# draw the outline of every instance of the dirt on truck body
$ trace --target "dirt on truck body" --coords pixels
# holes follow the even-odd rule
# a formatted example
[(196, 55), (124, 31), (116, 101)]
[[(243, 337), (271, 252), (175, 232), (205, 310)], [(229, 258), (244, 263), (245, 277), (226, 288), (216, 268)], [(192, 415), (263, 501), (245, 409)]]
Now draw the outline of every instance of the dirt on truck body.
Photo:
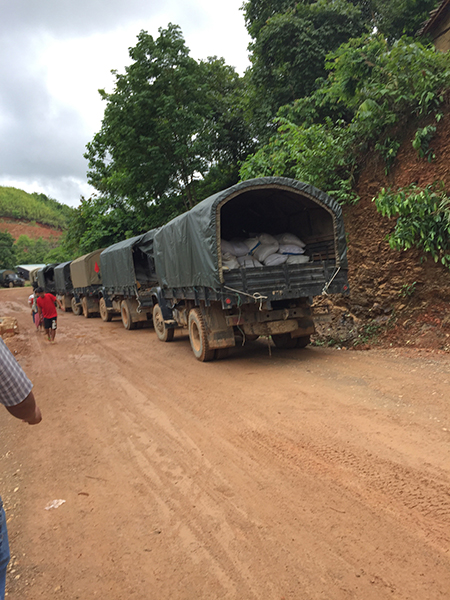
[(154, 233), (154, 252), (156, 272), (160, 286), (159, 297), (155, 299), (154, 323), (160, 341), (171, 341), (174, 327), (188, 327), (193, 354), (201, 361), (213, 360), (222, 350), (235, 346), (237, 338), (244, 341), (262, 336), (271, 336), (276, 346), (289, 348), (306, 346), (315, 330), (310, 306), (312, 297), (324, 293), (348, 293), (346, 240), (341, 208), (331, 197), (314, 187), (291, 179), (269, 177), (246, 181), (213, 195), (159, 229)]

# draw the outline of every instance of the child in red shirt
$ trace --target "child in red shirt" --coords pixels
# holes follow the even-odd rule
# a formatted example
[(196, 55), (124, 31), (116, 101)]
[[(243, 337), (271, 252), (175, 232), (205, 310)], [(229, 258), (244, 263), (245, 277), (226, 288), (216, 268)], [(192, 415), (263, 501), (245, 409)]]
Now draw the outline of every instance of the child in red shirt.
[(55, 303), (57, 303), (62, 311), (63, 309), (62, 303), (52, 293), (45, 293), (42, 287), (38, 287), (36, 290), (38, 297), (36, 303), (38, 308), (39, 316), (43, 316), (44, 328), (48, 341), (53, 343), (55, 338), (57, 326), (57, 313)]

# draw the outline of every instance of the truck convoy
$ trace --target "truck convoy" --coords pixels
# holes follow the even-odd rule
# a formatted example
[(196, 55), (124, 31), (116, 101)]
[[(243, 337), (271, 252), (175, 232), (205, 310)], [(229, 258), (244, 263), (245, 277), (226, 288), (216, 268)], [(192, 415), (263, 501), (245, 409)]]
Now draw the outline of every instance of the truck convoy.
[(73, 295), (71, 302), (72, 312), (78, 316), (81, 312), (87, 318), (99, 315), (99, 302), (101, 294), (102, 281), (100, 263), (100, 255), (103, 249), (100, 249), (82, 256), (74, 260), (70, 264), (70, 274), (73, 287)]
[[(70, 273), (70, 268), (71, 260), (57, 265), (54, 269), (55, 292), (64, 307), (65, 311), (69, 311), (72, 310), (72, 298), (74, 297), (73, 286)], [(81, 311), (78, 305), (78, 315)]]
[(56, 294), (55, 287), (54, 271), (57, 264), (48, 264), (43, 267), (37, 271), (36, 278), (38, 285), (43, 288), (46, 293)]
[[(341, 208), (330, 196), (310, 185), (286, 178), (267, 177), (245, 181), (213, 195), (160, 228), (85, 255), (69, 263), (71, 281), (64, 277), (64, 289), (58, 287), (57, 293), (71, 298), (72, 312), (82, 311), (86, 317), (100, 315), (105, 322), (120, 315), (125, 329), (152, 322), (157, 336), (162, 343), (172, 341), (176, 328), (187, 328), (192, 351), (199, 361), (206, 362), (223, 355), (230, 348), (262, 336), (271, 338), (278, 348), (304, 348), (315, 330), (311, 305), (313, 297), (321, 294), (348, 293), (346, 238)], [(57, 282), (59, 270), (67, 270), (67, 262), (55, 269)]]
[(134, 329), (139, 325), (150, 324), (152, 319), (153, 300), (152, 289), (159, 284), (156, 277), (153, 255), (153, 242), (154, 230), (147, 233), (115, 244), (104, 250), (100, 256), (102, 279), (103, 285), (99, 302), (100, 317), (105, 321), (110, 321), (114, 315), (120, 315), (125, 328), (129, 330)]

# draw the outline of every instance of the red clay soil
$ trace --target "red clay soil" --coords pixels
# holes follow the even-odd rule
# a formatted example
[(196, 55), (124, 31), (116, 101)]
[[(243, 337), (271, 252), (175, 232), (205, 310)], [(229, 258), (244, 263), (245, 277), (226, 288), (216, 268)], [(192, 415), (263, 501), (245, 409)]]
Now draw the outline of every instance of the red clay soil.
[(380, 347), (408, 346), (450, 351), (450, 318), (448, 309), (450, 297), (450, 271), (430, 258), (426, 259), (419, 250), (397, 251), (391, 249), (386, 238), (395, 226), (396, 220), (383, 217), (377, 212), (373, 199), (383, 187), (397, 189), (415, 182), (422, 187), (437, 181), (445, 181), (447, 189), (450, 182), (450, 112), (447, 111), (439, 125), (437, 134), (430, 144), (437, 157), (433, 160), (419, 159), (411, 143), (418, 124), (411, 124), (389, 176), (384, 175), (384, 162), (371, 156), (361, 174), (358, 184), (358, 192), (361, 198), (357, 205), (344, 207), (344, 216), (348, 242), (350, 296), (340, 300), (334, 308), (333, 325), (320, 328), (318, 343), (337, 343), (348, 347), (361, 348), (376, 345)]
[(45, 240), (56, 240), (60, 238), (63, 232), (62, 231), (40, 223), (26, 221), (19, 219), (15, 219), (4, 217), (0, 218), (0, 231), (8, 231), (16, 241), (21, 235), (26, 235), (31, 239), (35, 240), (41, 237)]

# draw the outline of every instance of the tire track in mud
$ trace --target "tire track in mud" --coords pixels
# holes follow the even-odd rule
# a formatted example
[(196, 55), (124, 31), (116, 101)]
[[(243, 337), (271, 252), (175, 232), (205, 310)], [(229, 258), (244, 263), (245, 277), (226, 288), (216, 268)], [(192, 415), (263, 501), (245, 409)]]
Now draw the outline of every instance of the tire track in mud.
[[(124, 395), (132, 397), (139, 407), (137, 411), (124, 404), (123, 409), (130, 424), (127, 428), (134, 431), (133, 436), (128, 439), (129, 467), (135, 474), (133, 479), (140, 481), (141, 492), (146, 496), (150, 495), (159, 508), (164, 529), (172, 540), (172, 547), (182, 546), (184, 557), (188, 556), (192, 567), (183, 564), (182, 568), (203, 567), (212, 577), (220, 590), (216, 590), (217, 597), (256, 599), (261, 597), (260, 585), (250, 571), (250, 557), (252, 553), (246, 542), (248, 534), (259, 537), (258, 525), (249, 521), (248, 516), (233, 502), (234, 492), (222, 475), (208, 460), (192, 439), (181, 429), (175, 427), (164, 410), (159, 408), (137, 387), (121, 376), (115, 374), (113, 383), (124, 391)], [(269, 587), (266, 580), (264, 586), (267, 597), (275, 597)], [(238, 544), (241, 551), (236, 552)], [(187, 558), (180, 558), (184, 563)]]
[(318, 444), (304, 437), (297, 441), (287, 438), (276, 437), (269, 432), (250, 430), (241, 434), (246, 443), (251, 442), (258, 450), (272, 455), (285, 466), (295, 471), (299, 471), (331, 480), (339, 486), (345, 487), (349, 493), (363, 500), (368, 505), (380, 510), (380, 508), (394, 515), (401, 520), (406, 519), (420, 529), (422, 535), (442, 550), (448, 551), (450, 546), (450, 481), (444, 473), (441, 480), (433, 479), (418, 470), (379, 458), (362, 449), (355, 450), (345, 447)]

